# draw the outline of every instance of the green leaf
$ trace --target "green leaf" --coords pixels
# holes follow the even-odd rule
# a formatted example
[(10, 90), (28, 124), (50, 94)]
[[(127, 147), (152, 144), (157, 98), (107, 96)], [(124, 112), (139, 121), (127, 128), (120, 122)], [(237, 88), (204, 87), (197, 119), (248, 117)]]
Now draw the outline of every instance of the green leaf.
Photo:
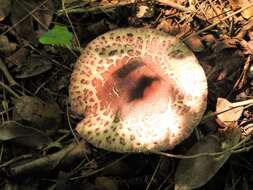
[(39, 42), (45, 45), (57, 45), (69, 47), (71, 46), (72, 35), (73, 36), (72, 32), (68, 31), (68, 28), (65, 26), (55, 25), (52, 29), (45, 33), (39, 38)]

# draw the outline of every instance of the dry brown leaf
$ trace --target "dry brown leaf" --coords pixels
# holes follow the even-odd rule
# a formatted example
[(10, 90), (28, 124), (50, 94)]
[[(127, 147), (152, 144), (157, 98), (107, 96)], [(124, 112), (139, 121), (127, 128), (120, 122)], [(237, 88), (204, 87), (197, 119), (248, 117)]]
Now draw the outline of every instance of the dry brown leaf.
[(18, 38), (27, 40), (28, 41), (33, 44), (37, 44), (38, 42), (38, 33), (42, 33), (43, 31), (47, 30), (52, 21), (54, 10), (54, 5), (52, 1), (52, 0), (45, 1), (43, 5), (43, 1), (25, 0), (13, 0), (13, 3), (11, 13), (11, 21), (15, 29)]
[(0, 0), (0, 21), (4, 20), (6, 16), (8, 16), (10, 12), (11, 8), (11, 1), (9, 0)]
[(9, 141), (18, 144), (33, 148), (40, 149), (46, 145), (50, 144), (52, 141), (46, 134), (38, 130), (28, 126), (25, 126), (17, 122), (13, 121), (9, 121), (4, 123), (0, 126), (0, 141)]
[(25, 121), (29, 123), (34, 127), (40, 130), (49, 132), (53, 132), (59, 125), (61, 121), (61, 112), (59, 106), (54, 102), (45, 102), (40, 99), (36, 97), (26, 96), (21, 96), (19, 99), (15, 100), (14, 99), (15, 107), (13, 115), (14, 120), (20, 120)]
[(23, 64), (19, 64), (18, 67), (15, 68), (15, 77), (18, 78), (22, 79), (31, 77), (36, 76), (49, 70), (52, 68), (53, 64), (49, 59), (43, 56), (37, 55), (31, 55), (33, 56), (28, 56), (24, 63)]
[[(217, 117), (219, 121), (218, 123), (223, 125), (223, 127), (228, 127), (237, 122), (239, 118), (240, 118), (244, 108), (242, 106), (235, 108), (231, 109), (233, 107), (231, 102), (230, 102), (226, 99), (222, 98), (218, 98), (216, 106), (216, 112), (222, 114), (217, 115)], [(223, 112), (225, 111), (224, 110), (229, 110), (228, 111)], [(223, 113), (221, 113), (222, 111)]]
[[(232, 7), (234, 9), (246, 7), (248, 5), (253, 2), (253, 0), (229, 0), (230, 4)], [(251, 6), (251, 7), (242, 11), (241, 14), (245, 19), (250, 19), (253, 15), (253, 6)]]

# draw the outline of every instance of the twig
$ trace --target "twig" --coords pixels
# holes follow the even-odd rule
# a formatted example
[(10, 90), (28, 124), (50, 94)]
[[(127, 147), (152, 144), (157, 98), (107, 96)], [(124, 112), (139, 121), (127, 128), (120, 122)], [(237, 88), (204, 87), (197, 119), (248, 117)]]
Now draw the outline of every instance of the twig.
[[(189, 13), (193, 12), (193, 11), (186, 7), (176, 3), (170, 0), (156, 0), (156, 2), (163, 5), (168, 6), (172, 8), (176, 9), (183, 12), (189, 12)], [(206, 19), (202, 17), (195, 12), (196, 14), (193, 16), (201, 20), (205, 20)]]
[(126, 155), (124, 155), (118, 159), (103, 167), (99, 169), (93, 171), (89, 173), (87, 173), (81, 176), (73, 177), (72, 176), (71, 180), (77, 180), (83, 178), (89, 177), (98, 173), (113, 166), (115, 164), (129, 156), (127, 153)]
[(200, 153), (192, 155), (186, 155), (174, 154), (158, 151), (151, 151), (150, 153), (156, 154), (162, 156), (170, 157), (171, 158), (186, 159), (191, 159), (200, 157), (205, 156), (219, 156), (227, 152), (231, 152), (231, 149), (229, 149), (224, 151), (218, 152), (210, 152)]
[(18, 98), (20, 98), (20, 96), (7, 85), (0, 81), (0, 87), (1, 87), (5, 89), (11, 94), (15, 97)]
[(190, 12), (190, 10), (188, 8), (174, 2), (169, 0), (157, 0), (157, 2), (163, 5), (165, 5), (178, 10), (181, 11), (186, 12)]
[(247, 59), (244, 65), (243, 70), (240, 75), (239, 78), (234, 85), (233, 90), (241, 90), (243, 88), (247, 81), (247, 75), (249, 71), (251, 65), (251, 61), (252, 59), (250, 54), (247, 58)]
[(24, 154), (26, 155), (22, 155), (14, 158), (0, 165), (0, 168), (6, 167), (19, 161), (24, 160), (30, 158), (32, 158), (32, 154)]
[(214, 112), (206, 115), (202, 118), (201, 123), (205, 123), (208, 119), (212, 118), (218, 115), (236, 108), (244, 106), (248, 107), (253, 105), (253, 99), (249, 99), (249, 100), (242, 101), (233, 103), (231, 103), (229, 107), (219, 112)]
[(135, 1), (133, 0), (129, 1), (120, 1), (120, 2), (116, 4), (112, 3), (109, 3), (105, 5), (101, 5), (92, 7), (84, 8), (76, 8), (72, 9), (72, 8), (60, 10), (58, 11), (57, 15), (60, 15), (68, 13), (87, 13), (96, 12), (98, 11), (111, 9), (115, 8), (129, 5), (135, 3)]
[(250, 150), (253, 146), (252, 144), (248, 145), (249, 146), (244, 146), (252, 137), (252, 135), (250, 135), (248, 136), (242, 140), (228, 148), (224, 149), (223, 151), (213, 152), (204, 152), (190, 155), (186, 155), (172, 154), (164, 152), (158, 151), (150, 151), (150, 153), (153, 153), (159, 155), (173, 158), (184, 159), (191, 159), (206, 156), (212, 156), (214, 157), (222, 155), (228, 153), (234, 154), (239, 153), (245, 151), (243, 152)]
[(160, 158), (154, 172), (153, 171), (153, 175), (152, 175), (150, 180), (145, 190), (149, 190), (151, 185), (154, 180), (155, 182), (154, 178), (155, 180), (155, 176), (157, 173), (162, 160), (161, 158)]
[(235, 37), (239, 39), (245, 38), (244, 37), (248, 31), (252, 29), (253, 25), (253, 20), (249, 20), (248, 23), (247, 23), (240, 28), (240, 32), (238, 32), (238, 33)]
[(66, 105), (66, 110), (67, 114), (66, 112), (67, 116), (67, 119), (68, 125), (73, 136), (77, 144), (79, 144), (80, 143), (77, 136), (76, 135), (71, 124), (70, 120), (69, 107), (67, 102)]
[(250, 3), (250, 4), (236, 11), (221, 19), (203, 29), (198, 31), (198, 32), (190, 34), (190, 35), (185, 37), (183, 40), (184, 40), (195, 35), (198, 35), (202, 33), (211, 29), (222, 22), (235, 15), (253, 6), (253, 3)]
[(80, 144), (72, 143), (63, 149), (55, 153), (35, 159), (26, 163), (19, 163), (9, 167), (9, 172), (10, 176), (17, 176), (21, 175), (28, 174), (32, 175), (37, 172), (38, 173), (47, 172), (53, 169), (58, 166), (63, 168), (66, 164), (71, 163), (76, 160), (80, 160), (84, 158), (85, 154), (89, 151), (86, 150), (85, 144)]
[(29, 17), (29, 16), (35, 12), (39, 9), (50, 0), (46, 0), (42, 2), (39, 6), (35, 8), (28, 14), (21, 19), (17, 22), (11, 26), (11, 27), (2, 33), (0, 35), (3, 35), (7, 33), (13, 29), (19, 24)]
[(0, 68), (2, 71), (4, 75), (8, 81), (11, 87), (12, 86), (19, 84), (13, 79), (13, 78), (9, 72), (6, 66), (3, 62), (1, 58), (0, 60)]
[(67, 18), (73, 32), (75, 40), (77, 43), (78, 48), (81, 49), (81, 47), (77, 34), (73, 25), (67, 11), (66, 12), (65, 4), (63, 0), (61, 0), (62, 5), (62, 9), (65, 14), (66, 18)]
[(158, 151), (152, 151), (150, 152), (159, 155), (173, 158), (184, 159), (191, 159), (206, 156), (213, 156), (213, 157), (222, 155), (228, 153), (234, 154), (240, 152), (244, 151), (242, 150), (248, 150), (246, 149), (253, 146), (246, 147), (242, 147), (244, 148), (240, 149), (240, 146), (248, 141), (251, 137), (250, 135), (249, 137), (244, 139), (237, 144), (231, 147), (224, 150), (225, 151), (213, 152), (207, 152), (199, 153), (191, 155), (186, 155), (172, 154), (164, 152)]
[(42, 22), (41, 22), (40, 18), (37, 17), (34, 13), (35, 12), (29, 12), (31, 11), (27, 8), (29, 5), (29, 3), (24, 1), (25, 2), (21, 2), (17, 1), (17, 2), (19, 5), (20, 6), (28, 13), (28, 16), (29, 14), (32, 18), (33, 16), (33, 19), (37, 21), (40, 25), (41, 26), (46, 30), (49, 28)]
[(209, 4), (214, 12), (216, 16), (216, 19), (217, 17), (220, 21), (221, 22), (226, 26), (228, 26), (228, 24), (226, 22), (222, 21), (220, 16), (217, 10), (216, 9), (216, 8), (212, 0), (208, 0)]

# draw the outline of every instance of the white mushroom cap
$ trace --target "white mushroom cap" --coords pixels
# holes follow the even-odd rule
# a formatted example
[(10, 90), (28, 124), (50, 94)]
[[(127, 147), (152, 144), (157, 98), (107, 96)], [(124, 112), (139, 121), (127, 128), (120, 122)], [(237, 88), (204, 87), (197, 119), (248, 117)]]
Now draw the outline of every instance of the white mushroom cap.
[(101, 148), (112, 151), (121, 152), (141, 152), (171, 149), (190, 135), (194, 128), (199, 122), (206, 108), (207, 90), (207, 84), (204, 72), (193, 53), (181, 42), (174, 37), (163, 32), (152, 29), (136, 28), (124, 28), (108, 32), (91, 41), (83, 51), (75, 66), (71, 79), (69, 88), (71, 108), (74, 113), (83, 115), (86, 117), (78, 124), (76, 129), (82, 137), (95, 146)]

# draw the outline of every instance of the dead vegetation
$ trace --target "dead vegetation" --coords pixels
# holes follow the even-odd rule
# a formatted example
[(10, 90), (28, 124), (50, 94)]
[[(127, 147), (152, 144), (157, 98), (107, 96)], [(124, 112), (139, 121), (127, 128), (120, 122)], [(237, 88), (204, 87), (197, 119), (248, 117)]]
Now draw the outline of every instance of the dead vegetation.
[[(0, 108), (1, 117), (0, 130), (0, 189), (59, 189), (63, 190), (72, 189), (103, 190), (134, 189), (167, 189), (253, 189), (252, 142), (251, 136), (253, 127), (252, 102), (252, 87), (253, 71), (252, 67), (253, 39), (253, 0), (152, 0), (148, 1), (128, 0), (23, 0), (0, 0), (0, 67), (1, 71), (0, 90), (1, 103)], [(155, 28), (176, 36), (186, 43), (198, 58), (208, 77), (208, 107), (200, 125), (192, 136), (173, 150), (169, 152), (157, 152), (148, 155), (136, 154), (132, 155), (118, 154), (97, 149), (80, 139), (74, 130), (75, 125), (80, 119), (70, 112), (68, 102), (68, 90), (69, 78), (76, 60), (80, 53), (80, 47), (84, 47), (88, 42), (104, 32), (120, 27), (126, 26)], [(43, 45), (39, 40), (44, 34), (52, 29), (54, 25), (66, 26), (69, 32), (73, 34), (71, 45), (58, 44), (54, 41)]]

